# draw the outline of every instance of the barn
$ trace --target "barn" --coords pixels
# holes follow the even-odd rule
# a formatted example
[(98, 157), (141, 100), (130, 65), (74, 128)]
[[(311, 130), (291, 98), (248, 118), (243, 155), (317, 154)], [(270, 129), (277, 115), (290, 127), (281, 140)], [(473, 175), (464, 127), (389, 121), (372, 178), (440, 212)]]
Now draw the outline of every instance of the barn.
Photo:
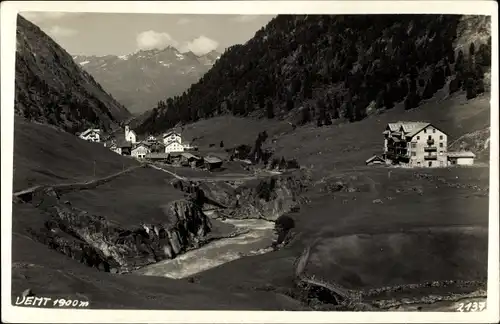
[(448, 152), (447, 156), (448, 158), (448, 164), (451, 165), (473, 165), (474, 163), (475, 154), (473, 152), (467, 151), (463, 151), (461, 152)]
[(366, 165), (377, 165), (384, 164), (386, 163), (384, 159), (376, 155), (374, 155), (365, 161)]

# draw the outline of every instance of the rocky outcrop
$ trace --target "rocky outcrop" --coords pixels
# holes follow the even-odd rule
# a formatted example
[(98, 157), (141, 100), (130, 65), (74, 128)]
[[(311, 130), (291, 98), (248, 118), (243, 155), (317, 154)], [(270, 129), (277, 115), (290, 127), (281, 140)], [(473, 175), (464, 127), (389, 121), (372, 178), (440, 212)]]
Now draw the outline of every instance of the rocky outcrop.
[(210, 232), (211, 226), (209, 219), (204, 215), (200, 207), (193, 201), (189, 199), (179, 200), (168, 203), (163, 208), (165, 220), (160, 223), (150, 224), (142, 223), (132, 228), (123, 227), (108, 221), (105, 217), (91, 214), (83, 210), (73, 207), (69, 201), (62, 202), (56, 192), (49, 188), (37, 194), (36, 198), (31, 203), (42, 211), (47, 218), (44, 228), (28, 228), (28, 232), (32, 238), (78, 261), (107, 272), (112, 271), (129, 271), (165, 259), (174, 258), (179, 254), (189, 249), (197, 247), (202, 243), (201, 238)]
[[(278, 175), (247, 181), (235, 188), (229, 184), (224, 182), (209, 182), (195, 185), (197, 193), (200, 193), (197, 198), (202, 205), (207, 204), (220, 208), (224, 208), (227, 217), (240, 219), (249, 218), (259, 218), (273, 221), (282, 215), (294, 210), (304, 203), (307, 203), (307, 199), (303, 195), (307, 190), (310, 183), (310, 177), (301, 171), (298, 171), (288, 175)], [(171, 183), (174, 187), (184, 192), (192, 194), (193, 185), (186, 181), (179, 180), (175, 180)]]
[(237, 218), (260, 218), (270, 220), (275, 220), (282, 215), (293, 210), (302, 204), (308, 201), (303, 195), (307, 189), (310, 180), (304, 174), (294, 173), (296, 174), (284, 176), (282, 175), (273, 176), (268, 178), (255, 180), (244, 184), (236, 189), (236, 205), (239, 207), (233, 211), (232, 217)]
[[(205, 204), (225, 209), (224, 213), (227, 217), (240, 219), (249, 218), (259, 218), (274, 221), (279, 217), (289, 212), (294, 211), (302, 204), (307, 203), (307, 199), (304, 195), (311, 183), (310, 176), (301, 170), (285, 175), (278, 175), (246, 181), (236, 187), (224, 182), (209, 182), (195, 185), (197, 192), (202, 192), (198, 197)], [(190, 182), (176, 179), (171, 184), (176, 188), (187, 193), (191, 193), (193, 186)]]

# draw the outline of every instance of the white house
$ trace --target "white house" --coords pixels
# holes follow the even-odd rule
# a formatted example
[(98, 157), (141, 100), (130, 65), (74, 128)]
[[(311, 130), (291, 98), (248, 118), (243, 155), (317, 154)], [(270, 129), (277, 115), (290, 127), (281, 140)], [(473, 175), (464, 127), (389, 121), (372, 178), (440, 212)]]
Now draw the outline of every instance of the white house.
[(428, 122), (414, 122), (400, 121), (396, 123), (389, 123), (384, 132), (384, 159), (389, 162), (394, 162), (410, 166), (421, 167), (443, 167), (448, 164), (447, 153), (447, 134)]
[(136, 158), (141, 159), (145, 158), (146, 155), (150, 153), (151, 153), (151, 151), (148, 145), (144, 143), (140, 143), (134, 147), (131, 152), (131, 155)]
[(172, 142), (169, 142), (169, 143), (165, 145), (165, 153), (179, 152), (183, 152), (184, 151), (184, 147), (183, 146), (180, 142), (176, 141)]
[(123, 139), (116, 141), (117, 140), (112, 140), (109, 144), (109, 149), (114, 152), (121, 155), (131, 155), (132, 144), (129, 142), (125, 141)]
[(96, 129), (90, 128), (81, 133), (79, 136), (81, 139), (93, 142), (100, 142), (101, 132), (101, 130), (100, 129)]
[(127, 124), (125, 127), (125, 141), (133, 143), (133, 144), (137, 142), (137, 137), (136, 133), (132, 130), (130, 128)]
[(162, 139), (163, 137), (163, 142), (166, 146), (167, 145), (173, 142), (178, 142), (180, 145), (182, 142), (181, 135), (178, 133), (174, 131), (170, 131), (170, 132), (163, 134)]
[(475, 154), (469, 151), (463, 151), (459, 152), (448, 152), (448, 159), (449, 165), (473, 165), (474, 163)]
[(182, 145), (185, 150), (190, 150), (195, 148), (194, 146), (189, 143), (183, 143)]
[(121, 147), (119, 147), (114, 143), (108, 148), (112, 151), (116, 153), (121, 155), (122, 154)]

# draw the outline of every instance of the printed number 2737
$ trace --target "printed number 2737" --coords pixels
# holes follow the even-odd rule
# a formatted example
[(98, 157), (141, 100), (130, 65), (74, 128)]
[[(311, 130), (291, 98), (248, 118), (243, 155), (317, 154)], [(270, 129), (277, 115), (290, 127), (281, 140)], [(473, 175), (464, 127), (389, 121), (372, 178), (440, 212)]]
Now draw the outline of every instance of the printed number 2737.
[(462, 312), (475, 312), (482, 311), (484, 310), (486, 306), (486, 302), (470, 302), (466, 303), (459, 303), (457, 310), (457, 311)]

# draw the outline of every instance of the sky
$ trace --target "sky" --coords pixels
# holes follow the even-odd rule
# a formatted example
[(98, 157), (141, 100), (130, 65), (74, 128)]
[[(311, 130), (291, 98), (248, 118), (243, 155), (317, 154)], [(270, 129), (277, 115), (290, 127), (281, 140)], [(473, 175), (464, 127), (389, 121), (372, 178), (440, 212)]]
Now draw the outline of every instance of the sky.
[(259, 29), (267, 24), (275, 16), (263, 15), (197, 15), (122, 13), (100, 13), (22, 12), (22, 16), (38, 26), (68, 52), (72, 55), (126, 55), (142, 49), (164, 48), (169, 45), (175, 47), (182, 52), (191, 51), (199, 56), (214, 50), (221, 52), (226, 48), (236, 44), (242, 44), (252, 38)]

